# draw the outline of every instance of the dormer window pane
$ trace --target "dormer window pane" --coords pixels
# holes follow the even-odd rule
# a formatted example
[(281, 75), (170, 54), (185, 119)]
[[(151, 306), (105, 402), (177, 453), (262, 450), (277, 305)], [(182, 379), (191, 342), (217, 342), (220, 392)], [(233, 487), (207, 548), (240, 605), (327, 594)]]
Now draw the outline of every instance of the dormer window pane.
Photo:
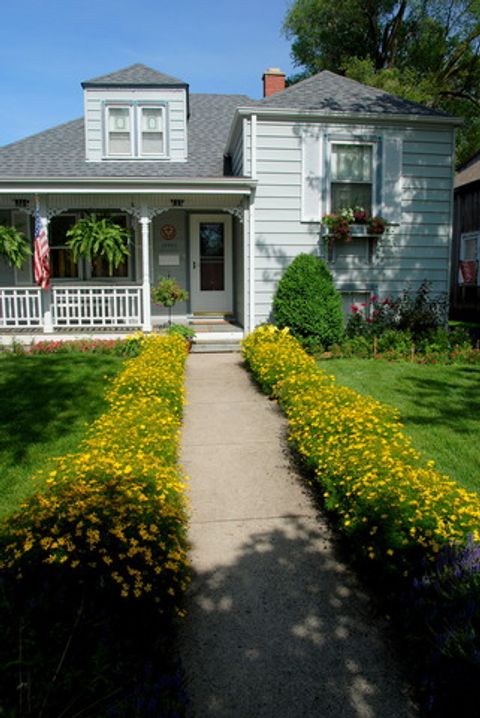
[(108, 133), (109, 155), (131, 155), (131, 128), (130, 109), (127, 107), (110, 107), (108, 110)]
[(158, 107), (154, 108), (147, 108), (143, 107), (141, 111), (141, 155), (160, 155), (164, 154), (164, 139), (163, 116), (163, 108)]

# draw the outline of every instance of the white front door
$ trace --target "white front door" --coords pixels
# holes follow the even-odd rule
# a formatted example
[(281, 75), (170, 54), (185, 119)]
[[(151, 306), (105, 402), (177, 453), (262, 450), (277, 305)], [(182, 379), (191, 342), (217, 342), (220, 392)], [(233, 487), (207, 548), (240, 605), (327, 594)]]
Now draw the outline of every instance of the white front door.
[(231, 217), (223, 214), (215, 215), (192, 215), (190, 219), (191, 259), (191, 287), (190, 292), (192, 313), (208, 313), (231, 314), (233, 309), (232, 243), (232, 230)]

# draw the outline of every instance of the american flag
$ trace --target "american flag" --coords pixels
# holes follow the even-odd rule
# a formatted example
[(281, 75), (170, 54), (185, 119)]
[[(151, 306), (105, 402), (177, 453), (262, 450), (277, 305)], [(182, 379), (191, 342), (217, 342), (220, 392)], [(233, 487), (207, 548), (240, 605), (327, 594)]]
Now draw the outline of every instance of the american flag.
[(38, 202), (35, 211), (35, 228), (34, 251), (34, 272), (36, 284), (47, 290), (50, 284), (50, 274), (49, 251), (48, 239), (47, 234), (41, 220)]

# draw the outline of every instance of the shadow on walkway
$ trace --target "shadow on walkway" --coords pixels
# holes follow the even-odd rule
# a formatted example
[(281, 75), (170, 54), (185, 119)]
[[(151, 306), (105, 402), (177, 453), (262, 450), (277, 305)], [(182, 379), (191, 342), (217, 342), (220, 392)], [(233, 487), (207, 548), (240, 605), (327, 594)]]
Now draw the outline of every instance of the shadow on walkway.
[[(276, 518), (207, 522), (212, 542), (222, 541), (230, 562), (213, 570), (196, 574), (188, 598), (189, 615), (183, 629), (182, 654), (189, 682), (187, 689), (192, 701), (190, 715), (197, 718), (220, 717), (256, 718), (323, 717), (399, 718), (415, 715), (395, 659), (389, 652), (388, 641), (378, 616), (373, 617), (369, 600), (360, 590), (349, 570), (336, 560), (326, 527), (312, 518), (291, 515)], [(194, 528), (196, 534), (203, 529), (198, 523)], [(239, 532), (244, 532), (244, 541), (238, 541)]]

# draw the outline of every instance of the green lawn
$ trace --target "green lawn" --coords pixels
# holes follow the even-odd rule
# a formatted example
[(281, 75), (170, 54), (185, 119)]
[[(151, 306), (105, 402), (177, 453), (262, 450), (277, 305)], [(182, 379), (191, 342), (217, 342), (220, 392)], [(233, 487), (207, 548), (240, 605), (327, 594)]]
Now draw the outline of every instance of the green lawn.
[(403, 422), (416, 447), (428, 457), (435, 460), (438, 469), (454, 478), (466, 488), (480, 492), (480, 367), (463, 365), (439, 366), (411, 364), (407, 362), (389, 363), (384, 361), (364, 359), (335, 359), (321, 362), (319, 366), (336, 376), (339, 382), (354, 389), (400, 409)]
[(0, 355), (0, 517), (16, 508), (21, 500), (35, 489), (36, 485), (31, 479), (32, 474), (38, 469), (46, 465), (51, 458), (76, 450), (81, 439), (85, 436), (87, 424), (101, 414), (105, 406), (103, 398), (108, 381), (120, 370), (124, 359), (116, 356), (84, 353), (80, 354), (63, 354), (20, 356), (8, 354)]

